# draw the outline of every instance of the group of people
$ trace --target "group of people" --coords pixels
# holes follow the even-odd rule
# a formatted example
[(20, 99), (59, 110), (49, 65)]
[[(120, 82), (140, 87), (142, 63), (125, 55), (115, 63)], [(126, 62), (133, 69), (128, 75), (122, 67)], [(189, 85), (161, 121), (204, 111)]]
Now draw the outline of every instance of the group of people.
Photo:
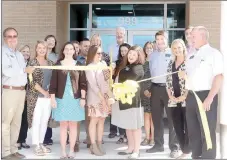
[[(52, 132), (50, 122), (60, 122), (60, 141), (62, 153), (61, 159), (74, 158), (79, 149), (80, 122), (85, 120), (87, 137), (85, 141), (92, 155), (101, 156), (108, 154), (104, 147), (103, 137), (105, 118), (111, 115), (110, 131), (109, 138), (114, 138), (119, 130), (120, 137), (116, 144), (127, 143), (128, 147), (125, 151), (118, 152), (119, 155), (128, 155), (128, 159), (136, 159), (140, 157), (140, 145), (152, 145), (150, 149), (146, 150), (147, 153), (164, 152), (164, 125), (163, 121), (164, 107), (168, 118), (169, 138), (170, 157), (181, 159), (192, 153), (192, 159), (206, 158), (210, 159), (216, 158), (216, 145), (217, 95), (223, 80), (223, 58), (220, 52), (209, 45), (209, 32), (204, 26), (186, 28), (185, 33), (186, 43), (181, 39), (177, 39), (172, 42), (169, 49), (168, 44), (168, 34), (164, 31), (158, 31), (155, 35), (155, 41), (146, 43), (143, 48), (136, 45), (132, 46), (125, 42), (125, 29), (121, 27), (116, 28), (116, 44), (110, 47), (113, 52), (112, 62), (109, 54), (102, 51), (102, 44), (100, 35), (96, 34), (89, 39), (85, 38), (80, 42), (75, 41), (65, 43), (58, 55), (55, 50), (57, 43), (55, 36), (49, 35), (42, 41), (38, 41), (35, 47), (35, 58), (31, 59), (30, 47), (26, 44), (17, 50), (18, 31), (14, 28), (6, 28), (3, 33), (4, 39), (4, 45), (2, 51), (2, 138), (2, 155), (3, 159), (26, 158), (23, 154), (18, 153), (18, 149), (31, 147), (26, 144), (27, 130), (31, 127), (32, 140), (35, 155), (43, 156), (51, 152), (51, 148), (46, 146), (54, 144), (51, 138)], [(114, 83), (121, 83), (127, 80), (141, 80), (152, 76), (158, 78), (139, 83), (140, 87), (132, 99), (132, 104), (126, 104), (116, 100), (113, 94), (109, 83), (111, 78)], [(193, 90), (202, 101), (207, 118), (212, 142), (212, 149), (207, 150), (205, 137), (197, 102)], [(88, 70), (66, 70), (77, 66), (86, 66), (94, 69)], [(107, 69), (95, 69), (97, 67), (106, 67), (112, 65), (112, 73)], [(145, 130), (145, 137), (142, 141), (142, 129), (143, 125)], [(54, 69), (55, 66), (62, 66), (62, 70)], [(71, 150), (66, 153), (67, 142)], [(47, 70), (41, 67), (49, 67)]]

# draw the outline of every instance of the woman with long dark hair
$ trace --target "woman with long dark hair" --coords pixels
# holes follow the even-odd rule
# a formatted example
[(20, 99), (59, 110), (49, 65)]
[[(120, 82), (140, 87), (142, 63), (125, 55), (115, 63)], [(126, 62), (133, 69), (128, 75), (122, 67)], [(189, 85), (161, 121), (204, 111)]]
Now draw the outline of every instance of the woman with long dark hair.
[[(74, 158), (74, 146), (76, 142), (77, 132), (77, 123), (85, 119), (85, 112), (84, 108), (85, 102), (86, 86), (86, 81), (85, 72), (76, 70), (71, 71), (63, 70), (53, 70), (49, 91), (51, 96), (51, 104), (53, 108), (53, 119), (60, 122), (60, 140), (62, 151), (62, 158)], [(59, 60), (57, 61), (56, 65), (65, 66), (69, 66), (67, 67), (81, 65), (80, 62), (76, 61), (75, 50), (74, 45), (68, 41), (64, 46), (59, 56)], [(68, 156), (66, 153), (66, 147), (67, 133), (69, 127), (69, 133), (70, 151)]]
[[(141, 134), (141, 129), (144, 124), (143, 114), (144, 112), (142, 106), (141, 108), (140, 99), (140, 88), (138, 88), (138, 90), (132, 100), (132, 104), (124, 104), (120, 102), (119, 103), (119, 107), (120, 113), (118, 116), (118, 120), (116, 124), (119, 127), (126, 129), (126, 131), (128, 142), (128, 148), (124, 152), (120, 152), (117, 154), (122, 155), (129, 155), (128, 159), (135, 159), (139, 158), (140, 153), (139, 151), (141, 140), (142, 132)], [(121, 83), (127, 80), (133, 80), (137, 81), (143, 78), (144, 77), (144, 73), (143, 66), (145, 55), (144, 57), (143, 49), (140, 49), (142, 48), (138, 46), (134, 46), (129, 49), (129, 50), (126, 56), (124, 57), (122, 62), (117, 73), (118, 75), (118, 82)]]
[[(128, 51), (129, 50), (131, 46), (129, 44), (125, 43), (124, 43), (120, 45), (118, 53), (118, 60), (114, 63), (116, 63), (116, 66), (115, 71), (113, 77), (113, 81), (116, 81), (116, 78), (119, 71), (120, 64), (122, 61), (124, 56), (127, 55)], [(117, 127), (116, 125), (116, 121), (118, 121), (118, 117), (119, 111), (120, 111), (118, 107), (115, 106), (117, 105), (113, 105), (112, 109), (111, 120), (111, 125), (113, 125)], [(118, 128), (119, 131), (120, 137), (116, 143), (118, 144), (127, 143), (127, 138), (125, 129), (123, 129), (119, 127)]]

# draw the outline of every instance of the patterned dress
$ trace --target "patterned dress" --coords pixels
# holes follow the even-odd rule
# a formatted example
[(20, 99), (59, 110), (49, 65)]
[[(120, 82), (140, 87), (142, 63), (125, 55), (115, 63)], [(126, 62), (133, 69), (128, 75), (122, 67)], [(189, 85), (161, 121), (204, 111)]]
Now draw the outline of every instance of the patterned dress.
[[(151, 85), (151, 81), (150, 80), (148, 81), (142, 82), (141, 85), (141, 104), (144, 108), (144, 112), (151, 113), (151, 103), (150, 98), (148, 98), (144, 95), (144, 91), (147, 90), (150, 92)], [(144, 79), (152, 77), (150, 76), (149, 61), (146, 61), (144, 65), (143, 64), (144, 72)]]
[(62, 99), (56, 98), (57, 104), (57, 108), (53, 109), (52, 114), (54, 120), (57, 121), (80, 121), (85, 120), (85, 110), (84, 108), (80, 106), (80, 99), (75, 99), (73, 95), (72, 85), (70, 79), (69, 73), (68, 72), (67, 79), (64, 94)]

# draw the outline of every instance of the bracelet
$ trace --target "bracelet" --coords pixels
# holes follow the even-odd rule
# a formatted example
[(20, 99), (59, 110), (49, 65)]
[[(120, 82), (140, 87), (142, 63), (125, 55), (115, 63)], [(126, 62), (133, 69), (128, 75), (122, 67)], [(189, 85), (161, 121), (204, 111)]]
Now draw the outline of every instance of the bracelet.
[(83, 100), (87, 100), (85, 98), (81, 98)]

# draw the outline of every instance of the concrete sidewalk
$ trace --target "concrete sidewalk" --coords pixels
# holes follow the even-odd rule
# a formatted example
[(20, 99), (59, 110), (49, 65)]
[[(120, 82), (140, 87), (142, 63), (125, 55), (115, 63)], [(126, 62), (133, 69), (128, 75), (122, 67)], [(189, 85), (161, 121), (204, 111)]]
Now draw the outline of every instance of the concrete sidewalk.
[[(75, 154), (75, 159), (127, 159), (127, 156), (119, 156), (117, 153), (118, 151), (123, 150), (127, 148), (126, 144), (121, 144), (123, 145), (116, 144), (116, 140), (117, 141), (119, 137), (117, 137), (113, 139), (109, 139), (108, 137), (109, 131), (108, 133), (109, 125), (108, 120), (105, 125), (104, 142), (104, 149), (105, 147), (107, 153), (106, 155), (101, 157), (93, 155), (91, 155), (85, 144), (82, 143), (86, 136), (86, 134), (84, 131), (84, 123), (81, 124), (82, 131), (80, 135), (80, 139), (81, 143), (80, 146), (80, 150), (79, 152)], [(23, 149), (19, 151), (21, 153), (25, 155), (27, 159), (59, 159), (61, 156), (61, 148), (59, 140), (60, 139), (59, 134), (59, 128), (55, 128), (57, 129), (53, 129), (53, 135), (52, 140), (53, 138), (54, 143), (52, 146), (48, 146), (52, 149), (52, 153), (49, 154), (45, 156), (39, 157), (35, 155), (33, 151), (34, 147), (29, 148), (31, 149)], [(171, 159), (169, 156), (170, 151), (168, 147), (168, 131), (169, 130), (165, 129), (165, 136), (164, 134), (165, 146), (164, 144), (165, 151), (163, 152), (152, 154), (146, 153), (146, 149), (150, 148), (152, 146), (144, 146), (146, 147), (141, 146), (140, 159)], [(219, 134), (217, 134), (217, 147), (218, 145), (217, 154), (217, 158), (219, 158)], [(29, 130), (28, 135), (27, 142), (30, 146), (31, 144), (31, 134)], [(69, 150), (69, 146), (67, 146), (68, 148)], [(189, 158), (191, 157), (187, 157), (187, 159)]]

